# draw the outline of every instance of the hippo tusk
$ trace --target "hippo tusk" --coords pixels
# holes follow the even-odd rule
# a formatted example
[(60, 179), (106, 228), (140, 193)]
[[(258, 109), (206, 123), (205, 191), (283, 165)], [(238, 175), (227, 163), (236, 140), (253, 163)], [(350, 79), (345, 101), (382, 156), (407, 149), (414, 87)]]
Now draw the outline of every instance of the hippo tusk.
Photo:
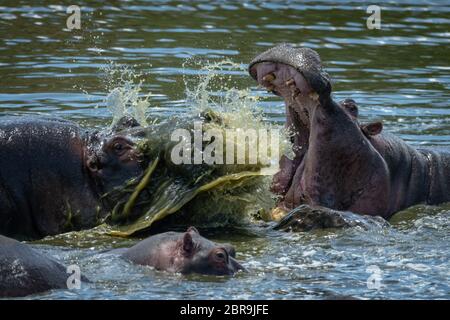
[(295, 85), (295, 80), (294, 79), (290, 79), (286, 81), (285, 84), (290, 87), (293, 85)]
[(271, 82), (276, 79), (275, 75), (272, 73), (270, 73), (266, 75), (261, 79), (264, 81), (266, 81), (270, 83)]
[(289, 87), (291, 91), (293, 101), (294, 100), (296, 100), (298, 96), (299, 95), (301, 94), (301, 90), (300, 89), (296, 87), (296, 83), (294, 79), (292, 78), (285, 82), (285, 85)]
[(311, 92), (309, 95), (309, 96), (312, 100), (317, 101), (319, 100), (319, 95), (315, 92)]
[(286, 216), (288, 212), (284, 209), (279, 207), (277, 207), (273, 209), (272, 210), (270, 214), (270, 215), (273, 221), (279, 221)]

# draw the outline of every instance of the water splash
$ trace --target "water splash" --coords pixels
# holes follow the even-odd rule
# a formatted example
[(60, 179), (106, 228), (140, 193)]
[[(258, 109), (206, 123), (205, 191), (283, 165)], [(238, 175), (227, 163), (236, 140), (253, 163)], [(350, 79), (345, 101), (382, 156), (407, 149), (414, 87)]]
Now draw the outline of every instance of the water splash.
[(280, 154), (292, 155), (292, 146), (289, 138), (292, 134), (284, 128), (278, 126), (272, 122), (266, 121), (266, 117), (263, 111), (258, 105), (260, 97), (251, 94), (250, 88), (239, 88), (236, 79), (237, 75), (247, 74), (246, 65), (236, 63), (228, 59), (212, 63), (208, 61), (190, 59), (183, 64), (183, 68), (192, 67), (198, 67), (197, 76), (192, 77), (184, 75), (183, 79), (185, 87), (186, 103), (188, 108), (192, 114), (200, 114), (212, 110), (220, 116), (228, 129), (240, 129), (245, 130), (250, 129), (271, 131), (272, 129), (276, 129), (280, 131), (279, 140), (279, 146)]
[(147, 112), (150, 107), (150, 103), (149, 100), (151, 96), (150, 92), (142, 94), (142, 84), (143, 86), (142, 74), (136, 72), (130, 67), (126, 65), (122, 65), (112, 62), (102, 69), (104, 73), (103, 81), (107, 90), (109, 93), (105, 99), (106, 106), (112, 114), (113, 117), (111, 125), (114, 125), (118, 120), (124, 116), (133, 116), (142, 126), (147, 126)]
[[(251, 94), (248, 88), (239, 88), (234, 75), (241, 75), (246, 72), (244, 66), (228, 60), (213, 63), (188, 60), (183, 66), (192, 62), (198, 67), (197, 75), (184, 79), (187, 108), (177, 115), (175, 111), (172, 119), (181, 118), (173, 122), (169, 120), (149, 121), (151, 93), (142, 94), (144, 74), (135, 72), (131, 66), (110, 62), (102, 69), (104, 86), (108, 93), (104, 101), (113, 116), (112, 125), (124, 116), (131, 116), (148, 129), (147, 136), (152, 149), (167, 148), (171, 132), (179, 127), (191, 128), (195, 121), (202, 119), (205, 129), (218, 129), (222, 134), (226, 145), (232, 144), (236, 147), (234, 154), (236, 160), (240, 147), (244, 149), (245, 164), (236, 161), (232, 164), (207, 166), (206, 162), (194, 172), (187, 167), (179, 170), (167, 169), (168, 158), (158, 165), (158, 158), (153, 159), (154, 153), (150, 152), (148, 158), (152, 160), (148, 172), (152, 186), (133, 180), (133, 188), (118, 188), (116, 194), (103, 195), (115, 203), (111, 216), (113, 224), (125, 224), (114, 231), (118, 235), (129, 235), (140, 230), (148, 228), (151, 224), (183, 209), (187, 212), (186, 221), (195, 221), (196, 225), (215, 226), (231, 225), (244, 221), (249, 217), (263, 218), (275, 205), (275, 199), (269, 191), (271, 175), (278, 171), (279, 155), (292, 150), (288, 135), (277, 125), (265, 120), (264, 112), (258, 107), (258, 97)], [(250, 156), (250, 137), (229, 136), (225, 131), (232, 129), (246, 130), (251, 129), (259, 136), (254, 144), (258, 153), (258, 161), (254, 164), (248, 160)], [(276, 132), (277, 150), (274, 154), (272, 142), (263, 156), (269, 158), (269, 165), (260, 159), (262, 148), (267, 148), (267, 141), (261, 141), (259, 134), (262, 130), (269, 134)], [(152, 190), (151, 195), (148, 199), (137, 201), (143, 189)], [(157, 135), (149, 133), (153, 130), (159, 131)], [(158, 141), (150, 141), (156, 135)], [(212, 115), (213, 119), (206, 118)]]
[[(279, 150), (273, 157), (272, 144), (266, 153), (274, 170), (261, 171), (268, 166), (260, 161), (254, 164), (248, 161), (243, 166), (235, 162), (231, 165), (202, 165), (194, 171), (182, 169), (166, 172), (167, 159), (159, 165), (158, 158), (153, 159), (148, 171), (152, 187), (139, 183), (128, 201), (118, 201), (112, 213), (112, 220), (117, 223), (128, 222), (113, 232), (118, 235), (128, 235), (148, 227), (155, 222), (183, 209), (187, 213), (186, 220), (196, 221), (196, 225), (219, 225), (234, 224), (251, 216), (257, 216), (258, 210), (269, 211), (274, 205), (274, 200), (269, 191), (270, 175), (278, 170)], [(179, 115), (182, 121), (168, 122), (171, 126), (167, 127), (164, 119), (147, 127), (149, 111), (149, 95), (144, 96), (140, 95), (143, 82), (141, 78), (142, 74), (138, 74), (129, 67), (112, 63), (103, 69), (105, 86), (109, 93), (105, 101), (113, 116), (113, 125), (123, 116), (128, 115), (133, 117), (150, 130), (162, 128), (157, 136), (165, 141), (149, 143), (155, 148), (166, 148), (171, 132), (179, 127), (190, 128), (197, 121), (204, 119), (204, 128), (219, 129), (223, 136), (225, 130), (236, 129), (243, 130), (252, 129), (258, 132), (283, 132), (279, 127), (264, 120), (264, 113), (257, 107), (258, 97), (252, 96), (249, 89), (239, 89), (232, 76), (244, 72), (243, 66), (227, 60), (214, 63), (201, 64), (197, 76), (184, 79), (187, 105), (185, 111)], [(244, 148), (251, 143), (225, 133), (225, 146), (229, 141), (238, 148)], [(277, 149), (292, 150), (287, 138), (282, 134), (277, 139)], [(143, 187), (152, 190), (150, 199), (139, 201), (139, 208), (135, 207), (137, 199)], [(145, 212), (130, 224), (132, 217), (131, 208), (139, 213)], [(257, 149), (268, 146), (258, 138)], [(206, 114), (213, 117), (212, 121), (205, 118)], [(156, 135), (150, 133), (149, 140)], [(176, 112), (172, 118), (177, 119)], [(178, 214), (177, 220), (182, 220)], [(190, 116), (186, 117), (186, 111)]]
[(244, 72), (245, 68), (241, 65), (227, 59), (214, 63), (189, 60), (183, 64), (183, 68), (192, 63), (200, 67), (197, 76), (191, 77), (183, 77), (185, 88), (186, 102), (192, 113), (199, 114), (211, 109), (221, 114), (227, 116), (228, 123), (234, 127), (239, 128), (259, 128), (264, 126), (263, 113), (257, 106), (259, 98), (255, 96), (251, 96), (248, 88), (238, 89), (232, 75), (237, 73)]
[[(278, 139), (279, 143), (279, 153), (292, 156), (292, 146), (290, 140), (291, 132), (265, 119), (265, 115), (262, 109), (258, 107), (259, 97), (252, 95), (248, 88), (239, 88), (236, 80), (236, 76), (246, 72), (245, 66), (227, 59), (215, 63), (190, 59), (183, 62), (183, 69), (194, 67), (197, 71), (197, 75), (193, 76), (184, 74), (183, 81), (185, 88), (185, 100), (186, 108), (178, 114), (183, 116), (187, 113), (193, 116), (212, 111), (222, 120), (222, 129), (238, 129), (245, 130), (249, 129), (270, 131), (276, 129), (280, 131)], [(145, 127), (151, 123), (149, 119), (151, 92), (143, 93), (144, 75), (135, 71), (129, 66), (110, 62), (106, 67), (102, 68), (104, 74), (103, 79), (105, 89), (109, 92), (105, 100), (106, 106), (113, 115), (112, 126), (123, 116), (132, 116)], [(273, 165), (278, 165), (278, 159), (272, 159)]]

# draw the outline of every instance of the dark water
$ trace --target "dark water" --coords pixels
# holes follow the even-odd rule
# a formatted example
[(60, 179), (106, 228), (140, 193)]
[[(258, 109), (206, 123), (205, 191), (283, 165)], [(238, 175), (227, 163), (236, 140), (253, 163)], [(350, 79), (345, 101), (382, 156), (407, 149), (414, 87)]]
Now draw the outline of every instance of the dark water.
[[(362, 120), (382, 119), (386, 130), (395, 133), (414, 145), (450, 145), (450, 57), (450, 1), (376, 1), (382, 8), (382, 30), (367, 30), (366, 25), (366, 4), (348, 1), (250, 1), (246, 2), (216, 1), (175, 2), (167, 1), (75, 1), (82, 9), (81, 31), (67, 31), (65, 7), (50, 1), (31, 2), (3, 0), (0, 4), (0, 116), (15, 114), (52, 114), (75, 120), (84, 125), (107, 125), (113, 116), (105, 106), (105, 98), (112, 88), (102, 70), (113, 62), (131, 67), (137, 81), (142, 81), (141, 94), (150, 94), (151, 112), (169, 114), (187, 109), (184, 79), (194, 78), (201, 72), (187, 61), (194, 59), (205, 64), (229, 59), (244, 66), (258, 53), (282, 41), (312, 47), (318, 51), (334, 81), (334, 92), (337, 99), (350, 97), (358, 101)], [(96, 283), (77, 291), (55, 291), (34, 297), (89, 299), (115, 298), (162, 299), (269, 298), (284, 299), (345, 297), (368, 298), (450, 298), (449, 238), (450, 224), (450, 206), (438, 207), (418, 206), (397, 215), (388, 227), (291, 234), (279, 233), (255, 226), (232, 230), (209, 231), (208, 235), (214, 239), (232, 242), (238, 248), (238, 256), (251, 272), (230, 278), (172, 275), (140, 267), (133, 267), (106, 254), (100, 254), (100, 250), (131, 243), (135, 240), (88, 241), (79, 246), (68, 240), (73, 246), (39, 245), (41, 249), (69, 264), (76, 263)], [(253, 94), (265, 97), (259, 104), (269, 121), (282, 124), (284, 119), (283, 103), (257, 88), (244, 70), (228, 71), (237, 88), (251, 88)], [(381, 287), (368, 289), (367, 280), (374, 266), (381, 271)]]

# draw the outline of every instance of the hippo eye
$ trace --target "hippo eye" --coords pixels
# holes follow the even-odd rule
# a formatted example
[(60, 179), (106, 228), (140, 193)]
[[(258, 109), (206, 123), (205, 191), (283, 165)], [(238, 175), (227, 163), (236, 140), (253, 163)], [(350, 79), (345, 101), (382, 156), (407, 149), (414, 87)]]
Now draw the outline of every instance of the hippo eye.
[(220, 260), (224, 260), (225, 261), (227, 256), (225, 252), (223, 251), (217, 251), (215, 254), (216, 258)]
[(112, 143), (112, 148), (116, 154), (120, 155), (124, 153), (128, 148), (129, 144), (127, 141), (124, 141), (120, 139), (117, 139), (116, 141)]
[(114, 150), (119, 151), (123, 150), (123, 145), (120, 143), (115, 143), (113, 146)]

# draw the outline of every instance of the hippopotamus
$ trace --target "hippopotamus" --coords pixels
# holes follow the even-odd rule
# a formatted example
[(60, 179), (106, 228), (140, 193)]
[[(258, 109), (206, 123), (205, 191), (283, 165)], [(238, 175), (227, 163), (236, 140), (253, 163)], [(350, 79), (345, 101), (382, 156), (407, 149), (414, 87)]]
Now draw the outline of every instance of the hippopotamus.
[(136, 143), (139, 138), (139, 132), (134, 132), (133, 128), (139, 124), (125, 118), (121, 120), (111, 129), (101, 131), (90, 129), (84, 129), (75, 123), (67, 120), (36, 117), (3, 117), (0, 123), (0, 216), (0, 234), (19, 239), (35, 239), (64, 232), (94, 227), (104, 218), (116, 202), (104, 195), (131, 179), (136, 179), (141, 176), (145, 167), (145, 160), (136, 148)]
[[(45, 256), (32, 248), (28, 245), (7, 237), (0, 235), (0, 297), (20, 297), (47, 291), (53, 289), (67, 289), (67, 282), (70, 274), (66, 273), (66, 267), (54, 260)], [(80, 280), (89, 282), (83, 276)]]
[(186, 274), (195, 273), (213, 275), (232, 275), (240, 270), (245, 270), (243, 266), (235, 259), (236, 253), (235, 248), (228, 244), (219, 244), (202, 237), (195, 227), (189, 227), (186, 232), (167, 232), (154, 235), (147, 238), (141, 241), (132, 247), (127, 249), (116, 249), (114, 252), (121, 255), (121, 257), (135, 264), (142, 265), (151, 266), (158, 270)]
[[(318, 53), (312, 49), (281, 44), (262, 53), (253, 59), (249, 65), (249, 73), (258, 83), (284, 99), (286, 111), (286, 126), (292, 133), (292, 138), (294, 157), (283, 156), (280, 161), (280, 169), (273, 179), (271, 190), (279, 196), (278, 209), (287, 212), (299, 206), (345, 211), (364, 215), (379, 216), (388, 219), (395, 213), (416, 204), (424, 203), (434, 205), (450, 201), (450, 150), (433, 148), (414, 148), (396, 136), (384, 132), (382, 122), (376, 122), (364, 125), (358, 123), (358, 110), (355, 102), (349, 99), (339, 103), (335, 102), (332, 96), (332, 87), (330, 78), (323, 68)], [(297, 210), (295, 214), (289, 216), (291, 220), (302, 213)]]

